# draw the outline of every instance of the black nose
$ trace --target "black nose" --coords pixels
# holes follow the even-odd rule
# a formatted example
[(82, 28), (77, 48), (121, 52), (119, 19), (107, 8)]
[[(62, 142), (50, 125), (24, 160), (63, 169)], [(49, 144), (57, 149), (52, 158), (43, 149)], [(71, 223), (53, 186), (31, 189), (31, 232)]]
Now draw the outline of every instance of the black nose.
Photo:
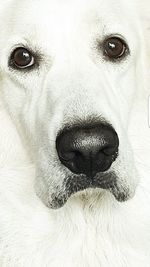
[(103, 172), (109, 169), (113, 161), (117, 158), (119, 142), (118, 136), (114, 129), (110, 125), (102, 124), (93, 126), (73, 127), (74, 128), (64, 130), (56, 139), (56, 147), (60, 161), (64, 165), (70, 170), (74, 173), (79, 174), (85, 174), (89, 177), (93, 177), (99, 172)]

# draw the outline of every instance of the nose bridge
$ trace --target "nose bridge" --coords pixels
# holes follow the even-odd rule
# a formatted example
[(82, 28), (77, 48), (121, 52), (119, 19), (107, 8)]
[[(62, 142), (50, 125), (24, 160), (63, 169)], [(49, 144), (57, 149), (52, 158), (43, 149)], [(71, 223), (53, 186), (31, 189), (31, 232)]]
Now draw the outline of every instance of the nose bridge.
[[(71, 97), (73, 94), (77, 96), (83, 96), (88, 95), (92, 97), (92, 94), (95, 98), (95, 95), (100, 96), (98, 95), (103, 95), (103, 99), (105, 98), (108, 92), (107, 93), (108, 88), (112, 85), (109, 82), (110, 78), (109, 75), (102, 66), (97, 67), (95, 63), (87, 56), (83, 55), (73, 56), (66, 55), (66, 58), (58, 61), (53, 64), (55, 64), (54, 69), (54, 74), (56, 78), (55, 80), (58, 85), (61, 83), (62, 88), (61, 92), (62, 94), (66, 93), (68, 96), (68, 93)], [(52, 76), (51, 73), (50, 71), (50, 76)]]
[(107, 74), (104, 73), (102, 69), (101, 70), (94, 67), (92, 65), (88, 66), (88, 62), (85, 66), (80, 66), (75, 69), (72, 73), (70, 71), (70, 77), (68, 83), (67, 92), (67, 96), (65, 100), (65, 115), (67, 116), (68, 113), (73, 114), (82, 118), (83, 117), (98, 114), (102, 116), (106, 117), (109, 112), (111, 99), (111, 92), (110, 88), (109, 79), (107, 79)]
[[(105, 70), (102, 63), (99, 67), (91, 60), (93, 59), (83, 53), (81, 56), (69, 55), (66, 50), (66, 58), (63, 57), (58, 59), (54, 62), (53, 66), (48, 75), (48, 85), (49, 97), (55, 104), (57, 101), (57, 110), (59, 105), (61, 111), (63, 114), (63, 120), (67, 123), (72, 120), (74, 122), (76, 118), (85, 119), (91, 116), (92, 117), (99, 116), (103, 117), (110, 122), (109, 118), (110, 114), (109, 115), (111, 96), (111, 92), (110, 87), (111, 87), (109, 74)], [(113, 110), (110, 112), (113, 113)]]

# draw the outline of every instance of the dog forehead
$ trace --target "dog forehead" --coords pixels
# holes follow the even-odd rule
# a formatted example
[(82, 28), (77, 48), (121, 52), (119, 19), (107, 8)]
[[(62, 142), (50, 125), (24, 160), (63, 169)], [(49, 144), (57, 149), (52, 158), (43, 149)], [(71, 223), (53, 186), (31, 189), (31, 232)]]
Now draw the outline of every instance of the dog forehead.
[(0, 26), (0, 30), (3, 35), (2, 41), (0, 44), (1, 47), (5, 47), (6, 38), (8, 50), (11, 47), (22, 44), (42, 52), (45, 56), (49, 56), (52, 58), (68, 58), (73, 55), (78, 54), (86, 55), (90, 53), (95, 46), (98, 40), (103, 40), (104, 37), (114, 34), (119, 34), (125, 37), (128, 42), (133, 43), (135, 35), (138, 35), (138, 28), (136, 24), (136, 15), (134, 12), (134, 4), (128, 3), (124, 0), (105, 0), (107, 1), (99, 0), (52, 0), (28, 0), (28, 2), (24, 0), (8, 0), (9, 4), (3, 13)]
[(33, 26), (37, 31), (43, 33), (47, 32), (58, 34), (63, 29), (69, 31), (80, 25), (90, 26), (91, 27), (101, 21), (101, 25), (106, 24), (112, 23), (121, 24), (126, 24), (126, 20), (130, 15), (130, 22), (132, 10), (131, 6), (126, 3), (122, 0), (114, 1), (116, 0), (105, 0), (107, 1), (99, 0), (62, 0), (28, 0), (28, 2), (24, 0), (13, 0), (10, 9), (9, 13), (7, 9), (8, 20), (10, 16), (11, 22), (11, 31), (15, 25), (14, 29), (19, 32), (22, 31), (31, 31)]

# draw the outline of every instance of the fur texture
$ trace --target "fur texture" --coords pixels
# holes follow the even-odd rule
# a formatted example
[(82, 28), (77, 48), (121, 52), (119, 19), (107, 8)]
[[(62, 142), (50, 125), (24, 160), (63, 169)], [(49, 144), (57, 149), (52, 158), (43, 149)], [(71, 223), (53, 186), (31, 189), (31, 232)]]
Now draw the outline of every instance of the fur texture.
[[(150, 267), (150, 261), (150, 130), (148, 126), (148, 96), (147, 51), (139, 16), (139, 11), (137, 3), (123, 0), (118, 1), (110, 0), (105, 1), (93, 0), (74, 1), (28, 0), (9, 0), (2, 3), (0, 14), (0, 32), (1, 36), (0, 49), (0, 156), (0, 266), (5, 267), (130, 267)], [(118, 202), (110, 190), (90, 189), (73, 194), (58, 210), (50, 208), (54, 196), (61, 197), (65, 192), (64, 180), (69, 178), (72, 174), (68, 169), (61, 165), (56, 151), (55, 142), (57, 134), (66, 125), (74, 125), (77, 121), (83, 122), (102, 118), (112, 124), (118, 134), (120, 142), (119, 149), (119, 155), (108, 172), (114, 172), (117, 178), (116, 194), (120, 192), (128, 192), (128, 196), (125, 202)], [(111, 35), (122, 36), (126, 41), (130, 50), (129, 55), (122, 61), (113, 63), (103, 58), (102, 51), (97, 46), (105, 37)], [(19, 70), (9, 66), (10, 55), (15, 48), (20, 46), (26, 47), (35, 53), (38, 61), (38, 67), (31, 70)]]

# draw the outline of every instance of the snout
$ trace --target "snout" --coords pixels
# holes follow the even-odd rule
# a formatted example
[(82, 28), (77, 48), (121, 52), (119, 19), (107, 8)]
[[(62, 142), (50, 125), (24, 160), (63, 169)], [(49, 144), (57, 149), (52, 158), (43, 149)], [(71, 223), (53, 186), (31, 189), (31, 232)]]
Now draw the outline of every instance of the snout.
[(84, 174), (88, 177), (92, 178), (98, 173), (107, 171), (118, 156), (119, 139), (117, 134), (111, 125), (102, 123), (94, 125), (75, 126), (71, 128), (65, 129), (59, 134), (56, 140), (56, 147), (59, 158), (62, 164), (68, 168), (72, 173), (79, 174)]

